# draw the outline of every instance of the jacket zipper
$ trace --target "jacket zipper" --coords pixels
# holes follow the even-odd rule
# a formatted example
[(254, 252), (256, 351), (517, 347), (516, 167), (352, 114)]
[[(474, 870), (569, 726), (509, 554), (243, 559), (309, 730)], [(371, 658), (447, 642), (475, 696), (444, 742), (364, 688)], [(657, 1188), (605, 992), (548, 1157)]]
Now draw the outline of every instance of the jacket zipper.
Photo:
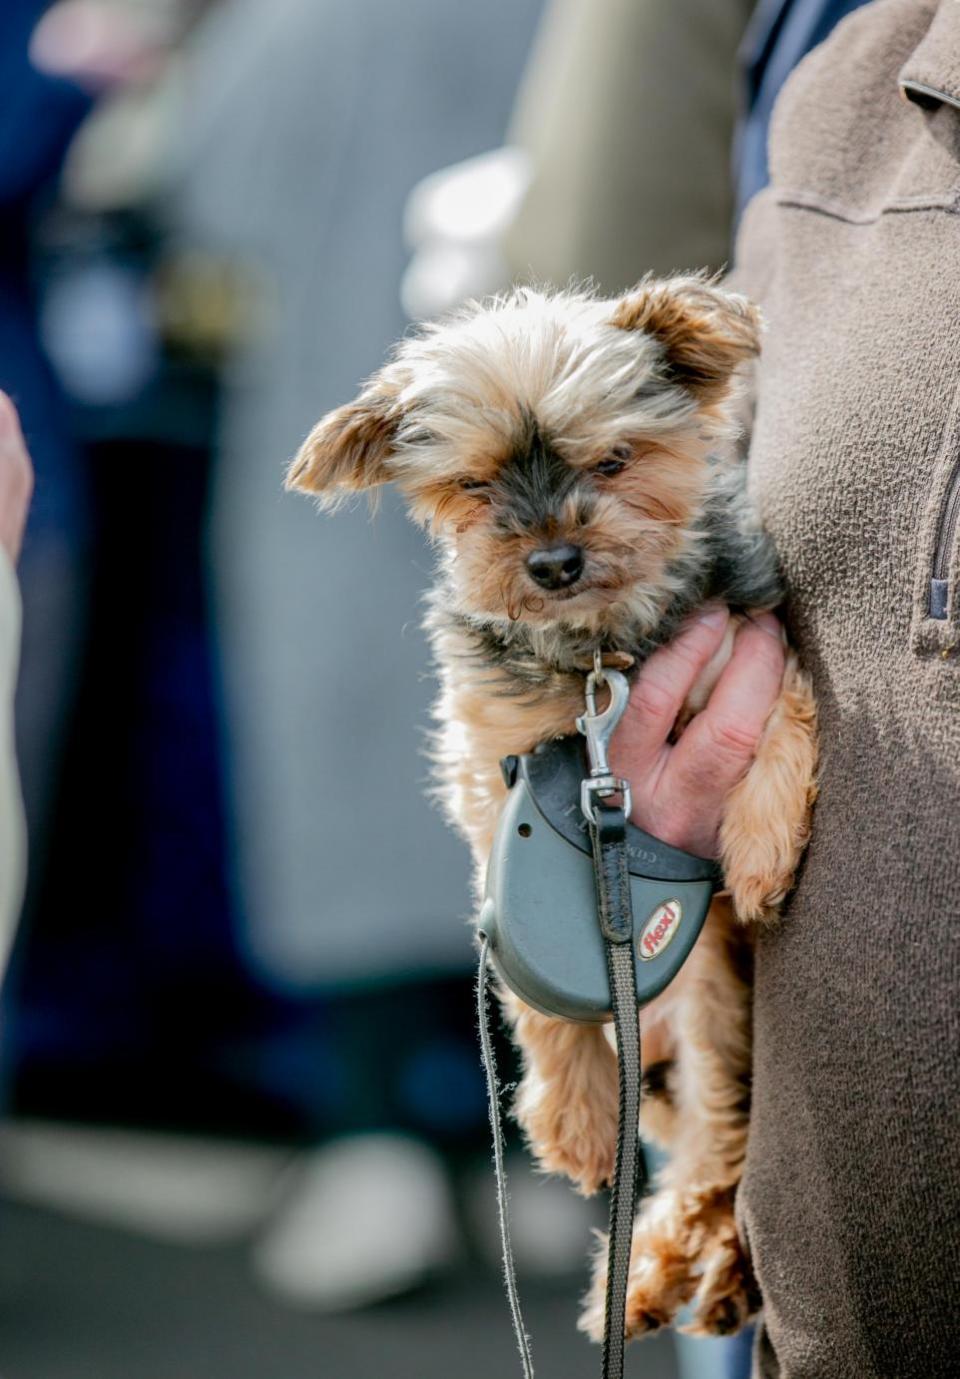
[(960, 461), (956, 461), (951, 475), (938, 526), (930, 587), (929, 616), (934, 619), (945, 620), (947, 616), (949, 565), (960, 519)]
[[(947, 620), (949, 584), (949, 565), (960, 519), (960, 460), (957, 460), (951, 473), (939, 521), (930, 583), (929, 612), (930, 619)], [(926, 84), (907, 79), (901, 83), (903, 94), (928, 109), (944, 103), (960, 111), (960, 100), (957, 96)]]
[(960, 110), (960, 100), (955, 96), (937, 88), (907, 78), (900, 84), (903, 93), (923, 107), (931, 108), (940, 104), (946, 104)]

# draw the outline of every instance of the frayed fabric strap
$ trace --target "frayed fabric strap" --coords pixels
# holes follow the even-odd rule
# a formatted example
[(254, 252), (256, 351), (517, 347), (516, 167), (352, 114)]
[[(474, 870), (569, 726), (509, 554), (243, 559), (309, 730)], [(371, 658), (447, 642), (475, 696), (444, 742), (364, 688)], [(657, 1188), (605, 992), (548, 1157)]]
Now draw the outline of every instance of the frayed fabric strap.
[[(602, 1379), (623, 1379), (625, 1315), (633, 1226), (642, 1162), (639, 1134), (641, 1058), (631, 896), (626, 855), (626, 819), (622, 809), (596, 803), (596, 823), (591, 828), (599, 923), (603, 934), (618, 1053), (619, 1101), (618, 1137), (614, 1178), (611, 1188), (605, 1326), (602, 1359)], [(484, 936), (480, 954), (477, 988), (477, 1011), (492, 1136), (504, 1278), (524, 1379), (534, 1379), (531, 1345), (522, 1318), (510, 1232), (499, 1084), (490, 1027), (487, 997), (489, 940)]]
[(509, 1201), (504, 1160), (504, 1139), (500, 1106), (500, 1088), (490, 1027), (487, 997), (489, 938), (483, 937), (479, 962), (477, 988), (477, 1013), (482, 1055), (487, 1085), (489, 1118), (492, 1138), (504, 1282), (510, 1308), (514, 1332), (521, 1360), (524, 1379), (535, 1379), (530, 1341), (523, 1324), (509, 1224)]

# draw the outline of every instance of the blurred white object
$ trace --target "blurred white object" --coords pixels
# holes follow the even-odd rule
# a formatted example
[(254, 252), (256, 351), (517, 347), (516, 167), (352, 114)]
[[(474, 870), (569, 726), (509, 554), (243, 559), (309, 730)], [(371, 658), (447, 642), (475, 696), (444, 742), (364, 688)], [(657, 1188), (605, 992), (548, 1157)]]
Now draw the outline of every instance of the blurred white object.
[(487, 294), (508, 284), (509, 270), (499, 248), (499, 240), (516, 216), (531, 183), (531, 165), (527, 154), (519, 148), (503, 147), (439, 170), (418, 183), (410, 193), (404, 216), (404, 235), (414, 255), (401, 281), (401, 300), (405, 311), (412, 319), (422, 319), (450, 309), (468, 297)]
[(64, 198), (72, 207), (94, 214), (142, 204), (165, 193), (176, 164), (170, 137), (177, 128), (184, 102), (181, 59), (170, 58), (161, 78), (147, 86), (124, 88), (95, 107), (76, 134), (68, 152), (63, 171), (61, 187)]
[(520, 148), (503, 147), (444, 168), (423, 179), (411, 191), (404, 214), (404, 235), (409, 248), (416, 248), (430, 240), (448, 240), (465, 243), (493, 240), (512, 219), (528, 188), (530, 179), (529, 158)]
[(204, 1141), (189, 1137), (23, 1122), (5, 1125), (0, 1132), (0, 1196), (59, 1210), (77, 1217), (179, 1243), (208, 1245), (243, 1236), (262, 1220), (275, 1201), (275, 1188), (291, 1158), (286, 1151), (223, 1141)]
[(43, 342), (64, 389), (73, 399), (91, 406), (115, 406), (135, 398), (158, 366), (157, 342), (149, 298), (139, 275), (104, 258), (54, 277), (43, 298), (40, 326)]
[[(525, 1155), (510, 1155), (507, 1167), (509, 1192), (511, 1237), (518, 1270), (525, 1276), (547, 1278), (584, 1273), (593, 1242), (592, 1229), (606, 1225), (603, 1209), (577, 1195), (566, 1181), (539, 1175)], [(501, 1249), (493, 1173), (486, 1164), (473, 1185), (467, 1204), (472, 1229), (491, 1266), (499, 1268)]]
[(372, 1135), (342, 1139), (312, 1154), (303, 1167), (295, 1170), (298, 1182), (255, 1248), (253, 1264), (260, 1281), (286, 1302), (331, 1313), (357, 1309), (406, 1292), (454, 1261), (456, 1250), (454, 1213), (442, 1160), (426, 1145), (399, 1135)]

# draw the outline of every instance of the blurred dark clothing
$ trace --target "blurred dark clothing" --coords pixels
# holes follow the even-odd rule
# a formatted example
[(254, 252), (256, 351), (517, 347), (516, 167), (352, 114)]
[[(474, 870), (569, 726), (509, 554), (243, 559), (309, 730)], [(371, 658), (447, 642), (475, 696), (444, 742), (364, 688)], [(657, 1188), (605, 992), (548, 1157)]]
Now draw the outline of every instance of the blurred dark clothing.
[(48, 5), (47, 0), (5, 0), (0, 10), (0, 373), (0, 386), (16, 401), (35, 470), (35, 488), (19, 569), (23, 603), (23, 639), (16, 709), (17, 746), (30, 840), (27, 911), (31, 906), (66, 717), (85, 610), (84, 556), (89, 534), (85, 484), (71, 427), (70, 409), (48, 361), (40, 339), (38, 289), (34, 276), (34, 238), (37, 216), (52, 197), (69, 143), (92, 104), (91, 97), (69, 82), (41, 74), (31, 65), (28, 49), (33, 29)]
[(769, 125), (776, 97), (791, 71), (808, 52), (825, 40), (839, 21), (868, 0), (758, 0), (741, 45), (740, 62), (743, 74), (744, 113), (737, 130), (734, 159), (736, 194), (736, 212), (738, 218), (751, 197), (769, 182), (767, 146)]
[[(93, 525), (90, 565), (90, 612), (74, 684), (74, 705), (57, 769), (58, 787), (44, 837), (45, 864), (34, 878), (36, 896), (7, 991), (8, 1031), (3, 1055), (12, 1068), (14, 1101), (18, 1109), (86, 1118), (124, 1114), (140, 1101), (132, 1084), (144, 1078), (158, 1103), (184, 1080), (183, 1058), (198, 1058), (243, 997), (232, 956), (230, 917), (221, 835), (219, 738), (200, 554), (209, 458), (200, 447), (165, 445), (135, 434), (86, 448), (81, 463), (89, 476)], [(140, 468), (151, 475), (149, 501), (131, 513), (131, 497), (142, 490), (128, 478)]]

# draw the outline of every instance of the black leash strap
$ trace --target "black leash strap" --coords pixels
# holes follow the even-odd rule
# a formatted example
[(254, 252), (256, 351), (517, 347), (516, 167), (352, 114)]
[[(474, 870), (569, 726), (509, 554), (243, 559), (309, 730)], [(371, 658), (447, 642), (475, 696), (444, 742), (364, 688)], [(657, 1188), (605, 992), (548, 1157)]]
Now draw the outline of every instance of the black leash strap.
[(590, 824), (599, 921), (604, 940), (618, 1055), (619, 1101), (618, 1134), (614, 1179), (611, 1188), (605, 1323), (602, 1360), (602, 1379), (622, 1379), (624, 1371), (624, 1329), (633, 1227), (642, 1162), (639, 1132), (641, 1058), (631, 896), (626, 847), (626, 818), (623, 808), (611, 806), (599, 800), (594, 803), (594, 823)]

